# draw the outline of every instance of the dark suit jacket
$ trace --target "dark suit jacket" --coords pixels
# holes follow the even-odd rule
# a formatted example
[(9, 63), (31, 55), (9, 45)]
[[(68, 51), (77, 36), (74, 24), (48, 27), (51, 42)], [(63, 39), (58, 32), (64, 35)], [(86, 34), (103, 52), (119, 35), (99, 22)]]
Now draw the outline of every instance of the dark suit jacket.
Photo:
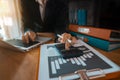
[(38, 3), (34, 0), (21, 0), (22, 17), (23, 26), (25, 27), (25, 30), (28, 29), (26, 30), (30, 29), (36, 32), (52, 32), (63, 33), (68, 25), (68, 1), (66, 0), (48, 0), (46, 4), (45, 16), (44, 21), (41, 20), (41, 16), (39, 10), (39, 3)]

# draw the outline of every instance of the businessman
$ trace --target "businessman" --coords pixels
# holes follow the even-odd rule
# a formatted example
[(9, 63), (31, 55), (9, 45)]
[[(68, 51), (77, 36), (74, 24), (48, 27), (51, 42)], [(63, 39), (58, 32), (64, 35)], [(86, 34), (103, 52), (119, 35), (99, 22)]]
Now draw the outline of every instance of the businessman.
[[(40, 32), (50, 32), (57, 34), (62, 34), (61, 36), (64, 38), (59, 38), (58, 41), (62, 43), (65, 43), (65, 47), (68, 51), (71, 44), (75, 43), (76, 39), (76, 38), (72, 36), (68, 33), (64, 33), (68, 31), (66, 31), (66, 27), (67, 27), (69, 23), (68, 18), (68, 14), (69, 14), (68, 12), (69, 8), (68, 10), (68, 5), (69, 1), (67, 0), (21, 0), (22, 16), (23, 24), (25, 33), (22, 37), (22, 38), (25, 43), (29, 43), (29, 39), (30, 40), (34, 41), (36, 37), (36, 36), (40, 34)], [(67, 39), (69, 39), (73, 42), (71, 43), (67, 42)], [(47, 33), (47, 35), (51, 35), (48, 33)]]
[(66, 27), (67, 27), (69, 23), (68, 18), (68, 0), (21, 0), (21, 5), (22, 21), (25, 33), (22, 37), (23, 41), (27, 43), (29, 43), (30, 38), (33, 42), (36, 36), (36, 33), (45, 32), (51, 32), (56, 34), (58, 33), (60, 34), (66, 32)]

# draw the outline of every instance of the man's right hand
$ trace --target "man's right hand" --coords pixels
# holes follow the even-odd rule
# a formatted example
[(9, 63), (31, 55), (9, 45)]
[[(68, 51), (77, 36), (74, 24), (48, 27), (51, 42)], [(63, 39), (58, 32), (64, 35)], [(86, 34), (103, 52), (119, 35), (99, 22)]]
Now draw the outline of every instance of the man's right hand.
[[(60, 36), (62, 36), (62, 38), (58, 38), (58, 41), (61, 43), (65, 43), (65, 49), (68, 50), (71, 48), (69, 47), (76, 43), (77, 39), (75, 37), (68, 33), (64, 33)], [(68, 39), (72, 41), (71, 43), (67, 41), (69, 40)]]
[(22, 41), (25, 43), (29, 43), (31, 41), (35, 41), (36, 35), (36, 33), (32, 31), (27, 31), (27, 33), (26, 31), (24, 35), (22, 35)]

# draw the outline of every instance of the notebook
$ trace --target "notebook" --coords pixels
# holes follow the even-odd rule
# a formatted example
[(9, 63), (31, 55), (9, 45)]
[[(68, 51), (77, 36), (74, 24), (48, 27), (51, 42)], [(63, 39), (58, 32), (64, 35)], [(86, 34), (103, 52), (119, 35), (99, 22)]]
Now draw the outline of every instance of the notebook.
[(33, 42), (29, 42), (29, 44), (23, 43), (24, 42), (20, 39), (16, 39), (4, 40), (5, 41), (1, 40), (0, 41), (0, 47), (7, 48), (5, 49), (10, 49), (16, 51), (25, 52), (31, 50), (31, 49), (36, 47), (51, 40), (53, 38), (47, 37), (37, 37), (35, 41)]

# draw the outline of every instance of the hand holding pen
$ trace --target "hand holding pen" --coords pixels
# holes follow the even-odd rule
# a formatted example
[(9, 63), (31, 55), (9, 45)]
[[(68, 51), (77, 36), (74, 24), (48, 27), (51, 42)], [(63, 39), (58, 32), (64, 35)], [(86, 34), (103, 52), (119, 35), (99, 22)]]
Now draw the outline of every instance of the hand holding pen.
[(77, 39), (70, 34), (68, 33), (64, 33), (61, 35), (58, 34), (57, 36), (59, 37), (58, 40), (60, 43), (65, 43), (65, 49), (67, 50), (71, 49), (69, 47), (73, 45), (73, 44), (77, 42), (76, 41)]

